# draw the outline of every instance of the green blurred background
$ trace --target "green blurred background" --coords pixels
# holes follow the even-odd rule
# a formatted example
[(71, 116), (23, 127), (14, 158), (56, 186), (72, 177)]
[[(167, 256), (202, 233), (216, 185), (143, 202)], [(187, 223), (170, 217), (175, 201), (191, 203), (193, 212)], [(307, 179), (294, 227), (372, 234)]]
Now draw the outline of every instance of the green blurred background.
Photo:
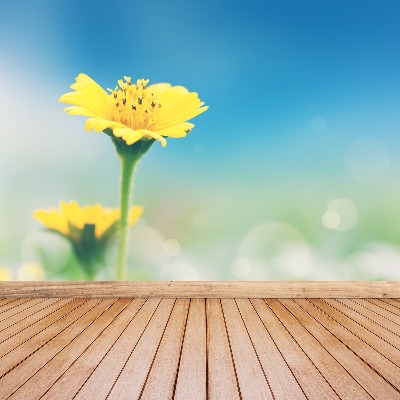
[[(113, 87), (123, 75), (186, 86), (200, 96), (211, 109), (194, 120), (196, 126), (186, 139), (170, 139), (165, 149), (157, 142), (140, 163), (134, 183), (134, 202), (145, 207), (144, 217), (132, 231), (129, 241), (129, 278), (162, 280), (275, 279), (329, 280), (334, 279), (400, 279), (400, 27), (398, 23), (400, 4), (396, 1), (293, 1), (177, 1), (128, 2), (28, 1), (0, 2), (0, 279), (84, 279), (66, 241), (46, 231), (31, 217), (34, 209), (56, 207), (60, 200), (77, 200), (81, 205), (99, 202), (105, 206), (118, 207), (119, 163), (107, 135), (84, 132), (84, 118), (66, 116), (57, 100), (81, 71), (90, 75), (104, 87)], [(112, 279), (116, 247), (110, 248), (109, 267), (97, 279)]]

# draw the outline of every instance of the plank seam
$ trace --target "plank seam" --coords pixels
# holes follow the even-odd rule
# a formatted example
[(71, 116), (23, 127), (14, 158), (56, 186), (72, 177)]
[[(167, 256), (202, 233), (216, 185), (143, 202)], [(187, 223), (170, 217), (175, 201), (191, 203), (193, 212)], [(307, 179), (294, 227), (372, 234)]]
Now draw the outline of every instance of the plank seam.
[[(15, 305), (11, 305), (11, 307), (8, 307), (4, 310), (0, 312), (0, 314), (1, 314), (10, 310), (17, 307), (18, 305), (28, 303), (28, 302), (33, 299), (27, 298), (26, 301), (23, 302), (19, 304)], [(20, 298), (15, 298), (5, 304), (1, 306), (2, 308), (7, 305), (8, 306), (12, 303), (17, 301), (22, 299)]]
[[(6, 339), (0, 342), (0, 344), (4, 343), (25, 330), (30, 328), (39, 322), (58, 311), (70, 304), (74, 302), (73, 298), (72, 300), (60, 307), (55, 310), (49, 314), (45, 315), (45, 316), (17, 332)], [(8, 352), (1, 356), (0, 359), (7, 355), (8, 354), (16, 348), (27, 342), (29, 340), (50, 327), (52, 325), (60, 320), (66, 316), (71, 312), (83, 305), (85, 302), (84, 302), (72, 310), (65, 314), (61, 317), (30, 337), (22, 342), (16, 347), (12, 349)], [(85, 301), (87, 302), (88, 300)]]
[(306, 356), (314, 367), (315, 367), (317, 371), (322, 377), (335, 394), (340, 400), (340, 397), (336, 391), (332, 386), (328, 380), (326, 378), (321, 372), (314, 362), (313, 362), (305, 351), (299, 343), (293, 336), (291, 333), (282, 322), (273, 309), (268, 303), (266, 300), (264, 300), (277, 319), (290, 336), (297, 345)]
[[(364, 308), (368, 311), (373, 313), (400, 327), (400, 323), (393, 320), (388, 317), (387, 317), (372, 309), (367, 307), (363, 304), (352, 300), (355, 300), (353, 299), (348, 299), (350, 300), (354, 303), (355, 303)], [(365, 301), (365, 303), (369, 303), (372, 306), (378, 307), (381, 310), (394, 315), (395, 317), (400, 318), (400, 313), (398, 314), (395, 313), (377, 304), (373, 303), (369, 301)], [(397, 335), (396, 331), (394, 333)], [(378, 300), (380, 299), (375, 299)]]
[[(393, 305), (395, 307), (400, 309), (400, 303), (399, 299), (395, 298), (387, 298), (387, 303)], [(378, 298), (376, 299), (378, 300), (382, 300), (384, 299)], [(393, 302), (396, 303), (398, 304), (396, 305), (394, 305)]]
[(171, 309), (168, 319), (166, 323), (159, 341), (150, 366), (148, 371), (144, 382), (139, 396), (139, 400), (142, 398), (143, 392), (146, 385), (155, 360), (157, 355), (166, 330), (176, 303), (176, 298)]
[[(74, 364), (82, 357), (87, 350), (101, 335), (115, 320), (125, 309), (131, 303), (133, 299), (128, 303), (127, 303), (124, 307), (100, 333), (97, 336), (82, 352), (72, 363), (68, 368), (68, 369), (61, 374), (57, 379), (42, 395), (42, 397), (46, 395), (51, 389)], [(116, 303), (116, 302), (111, 305), (111, 306)]]
[[(51, 305), (56, 303), (57, 302), (53, 302), (46, 306), (38, 310), (31, 314), (30, 314), (14, 323), (9, 325), (4, 328), (0, 330), (0, 333), (9, 328), (20, 323), (26, 319), (30, 318), (36, 314), (42, 311), (51, 306)], [(2, 322), (9, 318), (13, 317), (24, 311), (28, 310), (28, 309), (33, 307), (37, 304), (34, 304), (26, 309), (20, 311), (8, 317), (1, 321), (0, 322)], [(39, 303), (38, 304), (43, 303), (43, 301)]]
[[(393, 303), (386, 301), (381, 302), (384, 304), (385, 304), (390, 307), (393, 307), (400, 310), (400, 306), (394, 305)], [(393, 314), (398, 317), (400, 316), (400, 314), (389, 310), (386, 308), (379, 306), (377, 306)], [(383, 299), (373, 299), (376, 300), (380, 301)], [(373, 304), (375, 303), (371, 303), (371, 301), (368, 301), (368, 303)], [(394, 299), (386, 299), (389, 300), (396, 300)], [(366, 300), (368, 299), (363, 299)]]
[(228, 330), (227, 327), (225, 315), (221, 300), (220, 298), (219, 300), (221, 309), (225, 327), (226, 332), (229, 346), (230, 352), (231, 357), (233, 365), (235, 375), (238, 391), (240, 400), (244, 400), (243, 399), (240, 387), (237, 373), (235, 360), (233, 356), (232, 348)]
[[(14, 317), (19, 314), (20, 314), (25, 311), (30, 309), (30, 308), (34, 307), (39, 304), (43, 303), (44, 301), (49, 300), (45, 298), (41, 301), (40, 301), (37, 303), (23, 309), (22, 310), (10, 315), (9, 316), (2, 319), (0, 321), (1, 322), (5, 321), (10, 318)], [(31, 299), (26, 303), (28, 303), (32, 300), (37, 300), (35, 299)], [(15, 308), (17, 307), (12, 307)]]
[(263, 373), (267, 384), (271, 394), (273, 400), (276, 400), (276, 398), (271, 386), (269, 380), (265, 371), (262, 365), (257, 351), (255, 347), (247, 326), (245, 322), (242, 314), (235, 299), (234, 299), (236, 306), (240, 315), (245, 328), (255, 353), (261, 369)]
[[(106, 312), (115, 302), (110, 305), (104, 310), (92, 321), (76, 336), (74, 337), (66, 344), (55, 354), (49, 359), (34, 373), (24, 382), (10, 394), (9, 398), (10, 397), (15, 393), (33, 377), (38, 373), (50, 362), (56, 357), (68, 346), (76, 339), (80, 336), (82, 332), (83, 332), (91, 326), (96, 320), (98, 318)], [(72, 322), (70, 326), (77, 322), (78, 321), (83, 317), (93, 310), (103, 302), (105, 301), (103, 300), (98, 301), (93, 307), (80, 316), (79, 318)], [(58, 334), (55, 336), (50, 340), (45, 344), (47, 344), (53, 340)], [(42, 394), (41, 398), (44, 395)], [(33, 352), (32, 354), (29, 356), (32, 356)]]
[[(17, 298), (12, 298), (6, 299), (8, 298), (4, 298), (0, 300), (2, 301), (1, 302), (0, 309), (5, 306), (19, 299)], [(1, 313), (0, 311), (0, 314), (4, 312), (3, 310)], [(28, 300), (29, 302), (29, 299)]]
[[(44, 298), (43, 300), (39, 302), (21, 310), (11, 315), (0, 320), (0, 322), (6, 321), (6, 320), (15, 316), (35, 306), (35, 305), (43, 303), (43, 302), (48, 299)], [(13, 307), (12, 308), (5, 311), (3, 311), (3, 313), (11, 310), (18, 307), (20, 305)], [(21, 303), (24, 304), (29, 303), (29, 302), (34, 299), (28, 299), (30, 300), (25, 303)]]
[[(396, 314), (395, 312), (391, 311), (384, 307), (378, 305), (374, 303), (372, 303), (366, 299), (362, 299), (364, 300), (368, 303), (375, 306), (380, 308), (380, 309), (385, 311), (393, 315), (398, 318), (400, 317), (400, 314)], [(387, 317), (385, 317), (381, 314), (378, 313), (378, 312), (371, 310), (372, 311), (383, 318), (385, 318), (397, 325), (400, 325), (398, 322), (394, 321)], [(399, 312), (400, 311), (400, 307), (398, 307), (391, 303), (389, 303), (385, 301), (384, 303), (388, 306), (394, 307), (395, 308), (399, 308)], [(366, 310), (370, 310), (371, 309), (364, 306), (362, 306), (368, 309)], [(381, 300), (379, 299), (373, 299), (376, 300)], [(356, 303), (359, 304), (361, 303)]]
[[(372, 331), (356, 321), (351, 317), (342, 312), (335, 307), (328, 303), (322, 299), (321, 298), (322, 301), (334, 310), (338, 312), (346, 317), (355, 323), (362, 328), (363, 328), (389, 345), (398, 351), (400, 351), (398, 348)], [(378, 350), (371, 345), (359, 336), (354, 332), (353, 332), (348, 328), (339, 322), (333, 317), (332, 316), (330, 317), (347, 330), (352, 333), (356, 336), (367, 345), (372, 348), (380, 354), (385, 358), (396, 366), (400, 367), (397, 365)]]
[[(348, 370), (325, 346), (323, 344), (307, 327), (307, 325), (303, 323), (293, 314), (291, 310), (287, 308), (287, 306), (281, 302), (280, 302), (293, 317), (297, 320), (300, 325), (304, 327), (307, 331), (320, 345), (332, 358), (335, 362), (343, 368), (343, 369), (350, 377), (352, 379), (368, 394), (372, 397), (372, 394), (368, 392), (368, 391)], [(305, 313), (309, 315), (309, 317), (315, 320), (317, 324), (318, 324), (324, 329), (333, 337), (337, 339), (335, 335), (334, 335), (323, 325), (313, 316), (307, 312), (308, 311), (301, 307), (301, 305), (296, 302), (295, 304), (297, 304)]]
[[(59, 335), (66, 329), (83, 316), (92, 309), (100, 303), (98, 302), (94, 307), (90, 309), (86, 312), (73, 321), (67, 326), (56, 334), (56, 335), (52, 337), (38, 348), (23, 359), (21, 360), (10, 369), (6, 372), (0, 376), (0, 380), (1, 379), (30, 357), (42, 348)], [(69, 311), (71, 312), (83, 305), (84, 303), (83, 303), (77, 307), (73, 310)], [(51, 324), (45, 328), (46, 330), (49, 326), (53, 325), (53, 323)], [(61, 319), (68, 314), (65, 314)]]
[[(135, 349), (143, 335), (146, 330), (146, 329), (153, 317), (161, 302), (161, 299), (157, 306), (154, 310), (151, 316), (145, 326), (136, 343), (132, 349), (130, 353), (120, 371), (114, 381), (105, 399), (106, 400), (108, 399), (110, 395), (125, 367), (133, 353)], [(172, 313), (172, 308), (171, 311)]]
[(209, 353), (209, 346), (208, 342), (209, 338), (208, 333), (208, 329), (207, 308), (207, 299), (205, 299), (204, 302), (204, 308), (205, 328), (205, 333), (206, 337), (205, 338), (206, 358), (205, 362), (206, 364), (206, 400), (208, 400), (210, 396), (209, 393), (210, 388), (209, 387), (209, 359), (208, 361)]
[[(368, 362), (358, 354), (345, 343), (338, 337), (331, 332), (327, 327), (321, 323), (322, 327), (323, 326), (345, 346), (352, 352), (363, 362), (367, 365), (378, 375), (394, 388), (395, 390), (399, 392), (399, 389), (393, 385), (390, 381), (377, 370)], [(325, 312), (318, 307), (307, 299), (304, 300), (306, 300), (316, 308), (338, 324), (355, 336), (359, 337), (346, 328), (335, 320)], [(376, 351), (380, 354), (378, 351), (370, 346), (361, 339), (359, 338), (364, 343), (371, 348)]]
[(75, 394), (72, 400), (76, 398), (76, 397), (82, 389), (93, 374), (105, 358), (115, 345), (126, 330), (129, 327), (133, 320), (144, 305), (147, 301), (147, 298), (143, 303), (132, 318), (127, 324), (126, 326), (118, 336), (116, 339), (104, 355), (96, 366), (83, 383), (79, 389)]
[[(338, 302), (349, 309), (350, 310), (360, 315), (379, 326), (381, 328), (391, 333), (396, 336), (400, 337), (399, 333), (394, 332), (390, 329), (378, 322), (373, 320), (367, 315), (362, 312), (355, 310), (351, 307), (338, 299), (337, 300)], [(373, 313), (390, 322), (392, 322), (387, 318), (376, 313), (374, 311), (364, 307), (367, 311), (371, 311)], [(378, 334), (374, 333), (376, 336), (380, 337)], [(396, 346), (392, 345), (398, 350), (399, 350)], [(381, 339), (385, 341), (387, 340)], [(367, 329), (369, 328), (364, 327)]]
[(187, 325), (190, 309), (192, 301), (192, 299), (190, 299), (186, 317), (185, 325), (181, 343), (180, 350), (178, 365), (176, 371), (175, 380), (174, 385), (172, 398), (175, 398), (176, 389), (178, 378), (181, 361), (182, 354), (185, 338)]
[(281, 351), (277, 344), (270, 333), (267, 327), (264, 323), (254, 305), (252, 301), (252, 299), (249, 299), (252, 306), (254, 310), (259, 318), (275, 347), (281, 356), (284, 362), (288, 368), (293, 378), (296, 382), (303, 393), (306, 399), (308, 400), (308, 397), (304, 391), (302, 387), (298, 381), (291, 368)]

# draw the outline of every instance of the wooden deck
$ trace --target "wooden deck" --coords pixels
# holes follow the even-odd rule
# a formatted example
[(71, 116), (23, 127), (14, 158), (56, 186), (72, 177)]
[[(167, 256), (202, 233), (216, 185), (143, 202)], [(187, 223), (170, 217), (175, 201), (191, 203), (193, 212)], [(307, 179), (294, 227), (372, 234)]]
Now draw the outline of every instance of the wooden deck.
[[(397, 295), (400, 283), (373, 283), (364, 285), (365, 297), (357, 289), (332, 298), (338, 287), (327, 283), (312, 292), (308, 283), (299, 284), (289, 297), (252, 296), (254, 288), (247, 283), (234, 283), (235, 288), (227, 293), (224, 284), (215, 283), (214, 291), (208, 296), (192, 290), (182, 290), (180, 297), (174, 298), (170, 283), (162, 283), (164, 296), (157, 297), (157, 291), (148, 290), (148, 297), (130, 292), (130, 297), (122, 296), (126, 287), (117, 284), (113, 293), (108, 292), (94, 297), (90, 295), (99, 283), (85, 284), (36, 283), (24, 284), (12, 282), (0, 285), (0, 399), (97, 399), (180, 399), (184, 400), (283, 399), (376, 399), (389, 400), (400, 399), (400, 300)], [(68, 286), (72, 295), (59, 297)], [(174, 288), (186, 285), (173, 283)]]

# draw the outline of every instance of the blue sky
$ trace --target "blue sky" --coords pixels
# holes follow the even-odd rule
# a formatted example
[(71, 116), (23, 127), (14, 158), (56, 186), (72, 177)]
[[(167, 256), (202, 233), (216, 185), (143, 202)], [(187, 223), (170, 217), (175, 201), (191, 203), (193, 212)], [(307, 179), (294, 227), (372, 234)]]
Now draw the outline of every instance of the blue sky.
[[(24, 229), (33, 226), (30, 216), (32, 208), (51, 206), (60, 200), (74, 198), (82, 202), (101, 201), (116, 204), (118, 165), (107, 136), (84, 133), (84, 118), (66, 116), (56, 99), (66, 92), (78, 73), (85, 72), (105, 87), (114, 87), (116, 81), (124, 75), (149, 79), (153, 83), (165, 81), (197, 91), (210, 109), (194, 120), (196, 127), (186, 139), (169, 140), (166, 150), (155, 144), (138, 172), (135, 192), (140, 200), (161, 189), (171, 203), (176, 193), (184, 198), (203, 196), (205, 202), (214, 195), (235, 210), (243, 197), (258, 196), (269, 188), (279, 189), (273, 201), (279, 203), (282, 195), (289, 210), (297, 210), (296, 198), (309, 192), (326, 202), (335, 197), (374, 199), (381, 205), (390, 197), (394, 205), (400, 197), (398, 178), (400, 171), (400, 2), (392, 0), (216, 1), (76, 1), (16, 1), (0, 2), (0, 78), (2, 82), (0, 132), (0, 239), (10, 238), (18, 242)], [(20, 198), (19, 223), (14, 226), (8, 210)], [(16, 247), (8, 251), (16, 260), (18, 251)], [(256, 206), (252, 211), (255, 219), (260, 211)], [(156, 200), (150, 199), (148, 207), (155, 207)], [(315, 224), (321, 224), (319, 213)]]
[(277, 146), (284, 152), (293, 144), (296, 149), (321, 151), (321, 140), (309, 131), (311, 118), (323, 116), (327, 127), (336, 130), (322, 140), (332, 147), (345, 145), (343, 138), (378, 135), (390, 141), (399, 129), (398, 110), (400, 95), (400, 30), (398, 22), (400, 4), (396, 1), (221, 1), (217, 2), (157, 1), (148, 2), (130, 1), (86, 1), (18, 1), (1, 3), (1, 56), (7, 63), (19, 65), (28, 76), (32, 73), (43, 81), (39, 84), (55, 87), (62, 93), (78, 72), (86, 72), (105, 86), (112, 86), (120, 76), (147, 77), (153, 82), (164, 81), (185, 85), (198, 93), (210, 106), (210, 111), (199, 119), (200, 132), (194, 134), (199, 141), (205, 142), (218, 153), (231, 146), (252, 146), (254, 142), (268, 153)]

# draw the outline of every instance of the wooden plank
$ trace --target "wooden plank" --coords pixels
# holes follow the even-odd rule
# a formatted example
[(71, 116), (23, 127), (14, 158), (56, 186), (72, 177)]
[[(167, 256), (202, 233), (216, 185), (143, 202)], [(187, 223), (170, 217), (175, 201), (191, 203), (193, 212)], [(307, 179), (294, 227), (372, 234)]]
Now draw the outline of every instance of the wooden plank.
[[(392, 305), (398, 309), (399, 311), (400, 309), (400, 302), (398, 298), (391, 298), (393, 297), (389, 298), (385, 302)], [(398, 310), (397, 313), (399, 312)]]
[(384, 299), (389, 301), (381, 301), (381, 299), (363, 299), (369, 308), (369, 304), (374, 304), (378, 306), (383, 309), (384, 309), (391, 313), (390, 318), (387, 314), (387, 317), (394, 321), (394, 322), (399, 323), (400, 319), (400, 308), (395, 304), (398, 302), (391, 302), (392, 299)]
[(50, 301), (47, 305), (36, 313), (32, 314), (30, 318), (23, 319), (17, 324), (9, 326), (4, 329), (0, 331), (0, 343), (6, 340), (20, 332), (24, 331), (32, 327), (43, 319), (52, 313), (57, 311), (61, 307), (73, 299), (65, 299), (64, 301), (61, 299), (55, 299), (54, 301)]
[(272, 309), (268, 304), (269, 300), (255, 299), (251, 301), (258, 315), (274, 341), (280, 352), (286, 361), (293, 375), (301, 387), (308, 400), (335, 399), (339, 398), (320, 372), (312, 362), (296, 340), (292, 336), (287, 330), (275, 314)]
[(34, 315), (40, 311), (57, 302), (60, 299), (52, 299), (33, 299), (26, 304), (20, 304), (24, 308), (15, 307), (19, 310), (12, 309), (15, 310), (14, 315), (9, 315), (5, 320), (1, 321), (0, 326), (0, 334), (8, 328), (10, 328), (15, 325), (21, 326), (22, 321), (29, 319), (29, 324), (32, 320)]
[(28, 303), (31, 299), (29, 297), (27, 298), (12, 298), (7, 300), (12, 300), (4, 304), (0, 309), (0, 317), (6, 312), (10, 310), (12, 310), (16, 307), (22, 304)]
[(188, 318), (186, 328), (182, 350), (174, 399), (177, 400), (206, 400), (207, 396), (207, 328), (205, 299), (191, 299)]
[(352, 303), (351, 300), (341, 299), (336, 300), (332, 299), (324, 299), (325, 302), (344, 314), (384, 341), (395, 347), (397, 351), (400, 351), (400, 326), (367, 309), (362, 307), (355, 303)]
[[(73, 338), (60, 352), (27, 380), (13, 395), (20, 399), (28, 398), (32, 400), (41, 398), (59, 378), (63, 373), (67, 371), (80, 355), (94, 342), (125, 308), (131, 300), (127, 299), (120, 299), (111, 304), (105, 304), (100, 314), (86, 326), (84, 330)], [(85, 321), (82, 319), (78, 322), (83, 325)], [(57, 398), (61, 397), (57, 394)]]
[(161, 299), (149, 299), (143, 306), (135, 316), (121, 335), (82, 386), (75, 386), (76, 393), (74, 399), (78, 400), (97, 399), (106, 399), (114, 384), (120, 375), (131, 354), (135, 349), (145, 330), (154, 315), (157, 319), (164, 312), (165, 307), (158, 308)]
[[(364, 398), (359, 388), (349, 381), (349, 375), (374, 398), (385, 398), (396, 399), (398, 394), (394, 388), (371, 368), (335, 336), (325, 328), (322, 324), (299, 305), (300, 300), (283, 300), (282, 298), (281, 302), (292, 314), (297, 320), (319, 343), (318, 347), (312, 348), (305, 347), (307, 342), (302, 337), (298, 339), (305, 348), (309, 356), (314, 358), (319, 365), (324, 360), (318, 361), (318, 359), (321, 355), (321, 346), (346, 370), (341, 379), (337, 372), (339, 372), (337, 367), (331, 372), (324, 367), (324, 375), (328, 380), (337, 379), (334, 384), (340, 386), (342, 380), (349, 384), (348, 388), (349, 390), (348, 394), (340, 392), (343, 397), (351, 399), (359, 397)], [(369, 398), (366, 393), (365, 398)]]
[(261, 321), (249, 299), (237, 299), (236, 302), (242, 318), (250, 337), (258, 358), (267, 377), (270, 384), (271, 390), (276, 400), (282, 399), (306, 399), (306, 398), (299, 384), (292, 373), (288, 365), (276, 346), (268, 331)]
[(8, 336), (2, 337), (0, 335), (0, 358), (1, 360), (4, 356), (25, 343), (29, 340), (59, 321), (61, 319), (65, 317), (66, 313), (70, 310), (70, 312), (85, 303), (88, 299), (60, 299), (58, 303), (58, 308), (51, 310), (47, 309), (48, 315), (44, 314), (42, 318), (22, 328), (15, 326), (14, 331), (10, 332)]
[(177, 299), (167, 325), (146, 381), (140, 399), (143, 400), (157, 400), (163, 398), (170, 399), (174, 398), (175, 385), (178, 371), (182, 345), (185, 332), (190, 300), (188, 299)]
[(43, 298), (38, 298), (36, 299), (26, 299), (27, 301), (2, 312), (0, 312), (0, 328), (4, 327), (3, 326), (3, 322), (11, 317), (24, 310), (37, 304), (45, 301), (49, 299)]
[(222, 299), (221, 302), (233, 359), (240, 391), (242, 397), (248, 399), (274, 399), (264, 372), (261, 366), (242, 319), (234, 299)]
[[(326, 313), (334, 320), (351, 332), (366, 344), (379, 353), (382, 357), (382, 363), (385, 359), (384, 365), (388, 368), (392, 368), (397, 366), (398, 373), (400, 378), (400, 370), (399, 366), (400, 358), (400, 352), (394, 345), (384, 339), (382, 331), (379, 336), (374, 333), (371, 327), (366, 328), (363, 324), (357, 322), (351, 317), (347, 315), (337, 308), (332, 305), (327, 303), (328, 299), (322, 300), (312, 299), (313, 304)], [(398, 381), (398, 387), (400, 390), (400, 379)], [(392, 365), (386, 361), (391, 361)]]
[(399, 332), (400, 322), (400, 310), (398, 315), (390, 309), (391, 305), (382, 300), (374, 299), (339, 299), (343, 302), (346, 302), (346, 305), (351, 305), (352, 308), (357, 307), (361, 312), (365, 311), (372, 315), (375, 321), (377, 321), (383, 325), (388, 325), (389, 329), (393, 329), (395, 332)]
[(106, 309), (116, 300), (110, 299), (99, 300), (93, 299), (88, 301), (91, 308), (73, 323), (64, 330), (62, 335), (57, 335), (47, 343), (45, 348), (41, 348), (37, 351), (30, 355), (29, 359), (19, 363), (16, 367), (10, 370), (6, 375), (1, 378), (2, 396), (6, 398), (11, 395), (24, 383), (62, 350)]
[[(340, 316), (336, 316), (337, 320), (319, 308), (320, 304), (318, 303), (313, 303), (315, 299), (302, 299), (297, 301), (305, 310), (322, 324), (334, 335), (360, 357), (365, 362), (373, 368), (394, 386), (398, 391), (400, 386), (400, 371), (398, 367), (352, 332), (346, 326), (342, 325), (349, 322), (347, 320), (343, 320)], [(333, 312), (331, 306), (328, 310)]]
[(13, 301), (15, 301), (15, 299), (9, 298), (10, 299), (4, 298), (0, 298), (0, 309), (1, 311), (1, 307), (2, 307), (7, 304)]
[(120, 374), (114, 384), (107, 398), (109, 400), (136, 399), (140, 397), (147, 376), (152, 366), (154, 359), (170, 318), (175, 301), (175, 299), (162, 299), (160, 304), (156, 312), (144, 332), (137, 345), (133, 350), (130, 355)]
[(208, 382), (208, 400), (237, 400), (241, 399), (235, 370), (231, 354), (230, 346), (223, 315), (220, 299), (206, 299), (206, 305), (207, 327), (207, 350), (208, 372), (207, 378)]
[(30, 356), (43, 347), (55, 337), (62, 334), (64, 330), (79, 318), (92, 307), (88, 301), (78, 299), (78, 303), (69, 305), (54, 315), (57, 319), (53, 322), (50, 318), (46, 318), (42, 321), (45, 328), (39, 330), (32, 336), (17, 335), (9, 341), (5, 342), (4, 348), (0, 348), (4, 353), (0, 360), (0, 376), (5, 375), (17, 365), (24, 361), (29, 361)]
[(65, 371), (41, 398), (43, 400), (49, 400), (53, 399), (62, 400), (67, 400), (72, 399), (79, 390), (89, 378), (103, 359), (120, 338), (143, 305), (145, 301), (144, 299), (133, 299), (116, 317), (92, 343), (82, 352), (74, 363)]
[(192, 281), (182, 282), (178, 281), (150, 282), (118, 282), (114, 281), (82, 282), (26, 282), (12, 281), (10, 282), (0, 282), (0, 297), (4, 298), (43, 297), (61, 297), (138, 298), (142, 297), (147, 298), (158, 297), (167, 298), (322, 298), (400, 298), (400, 282), (392, 281), (308, 281), (268, 281)]

